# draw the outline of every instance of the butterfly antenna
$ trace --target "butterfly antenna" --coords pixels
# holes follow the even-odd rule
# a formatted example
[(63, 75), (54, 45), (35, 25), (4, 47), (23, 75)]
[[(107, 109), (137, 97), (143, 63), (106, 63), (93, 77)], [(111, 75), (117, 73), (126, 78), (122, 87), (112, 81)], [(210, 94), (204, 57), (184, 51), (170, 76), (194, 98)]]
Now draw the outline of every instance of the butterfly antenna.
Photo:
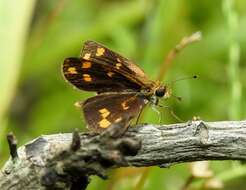
[(182, 101), (182, 97), (171, 94), (171, 98), (172, 97), (178, 101), (181, 102)]
[(197, 79), (198, 77), (198, 75), (193, 75), (195, 76), (191, 76), (179, 78), (175, 80), (170, 82), (171, 83), (167, 83), (167, 86), (171, 86), (175, 84), (176, 82), (189, 79)]

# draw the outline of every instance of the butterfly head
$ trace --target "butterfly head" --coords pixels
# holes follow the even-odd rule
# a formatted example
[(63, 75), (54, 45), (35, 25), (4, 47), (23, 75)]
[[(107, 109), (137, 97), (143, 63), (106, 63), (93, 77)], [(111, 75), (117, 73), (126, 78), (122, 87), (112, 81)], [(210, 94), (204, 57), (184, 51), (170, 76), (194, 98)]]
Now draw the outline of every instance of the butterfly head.
[(161, 85), (157, 88), (156, 88), (155, 92), (155, 96), (160, 97), (160, 98), (164, 97), (165, 99), (170, 97), (171, 94), (169, 93), (171, 92), (169, 88), (167, 88), (169, 87), (165, 85)]

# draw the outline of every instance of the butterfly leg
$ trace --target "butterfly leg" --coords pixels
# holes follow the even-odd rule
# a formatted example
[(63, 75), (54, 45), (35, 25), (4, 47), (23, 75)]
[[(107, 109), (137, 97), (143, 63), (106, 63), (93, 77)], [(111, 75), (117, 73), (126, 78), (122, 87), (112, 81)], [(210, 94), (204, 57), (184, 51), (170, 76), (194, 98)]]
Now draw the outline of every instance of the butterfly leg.
[(161, 107), (165, 108), (171, 115), (172, 116), (178, 121), (181, 122), (186, 122), (183, 120), (174, 113), (174, 112), (169, 106), (159, 105)]
[(159, 121), (158, 120), (159, 124), (160, 124), (162, 120), (161, 112), (157, 109), (156, 105), (152, 104), (151, 106), (152, 110), (156, 112), (158, 115), (158, 119)]
[(140, 122), (142, 113), (143, 113), (143, 109), (141, 109), (137, 117), (135, 125), (136, 125)]

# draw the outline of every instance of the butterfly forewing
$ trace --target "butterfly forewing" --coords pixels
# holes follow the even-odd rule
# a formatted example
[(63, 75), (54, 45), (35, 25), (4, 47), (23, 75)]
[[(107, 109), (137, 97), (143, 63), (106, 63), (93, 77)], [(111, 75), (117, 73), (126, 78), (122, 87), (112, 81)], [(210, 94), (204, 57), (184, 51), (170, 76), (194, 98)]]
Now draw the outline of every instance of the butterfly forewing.
[(63, 68), (63, 72), (66, 79), (72, 84), (78, 88), (83, 90), (90, 91), (95, 91), (100, 93), (103, 92), (114, 92), (123, 91), (129, 89), (133, 89), (134, 91), (138, 91), (141, 87), (136, 83), (132, 81), (131, 81), (123, 75), (112, 70), (109, 66), (101, 64), (96, 63), (92, 61), (86, 61), (80, 58), (68, 58), (64, 60)]
[(98, 95), (88, 99), (84, 103), (80, 103), (82, 107), (85, 119), (88, 125), (88, 127), (94, 131), (99, 132), (109, 127), (113, 124), (120, 122), (123, 120), (127, 120), (128, 121), (135, 117), (139, 114), (142, 109), (148, 102), (143, 96), (138, 93), (106, 93), (104, 94)]
[(125, 76), (128, 80), (137, 84), (143, 88), (149, 88), (153, 86), (155, 82), (150, 80), (149, 79), (140, 67), (139, 67), (131, 61), (117, 53), (94, 41), (86, 41), (83, 48), (81, 52), (81, 57), (85, 60), (90, 60), (94, 63), (105, 65), (109, 67), (113, 71), (120, 74)]

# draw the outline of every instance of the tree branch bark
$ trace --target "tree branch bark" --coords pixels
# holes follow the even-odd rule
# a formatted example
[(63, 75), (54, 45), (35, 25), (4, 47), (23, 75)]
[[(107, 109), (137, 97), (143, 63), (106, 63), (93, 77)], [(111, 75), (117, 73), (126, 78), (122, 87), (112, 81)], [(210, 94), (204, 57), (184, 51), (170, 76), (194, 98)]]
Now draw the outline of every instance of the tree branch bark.
[(0, 172), (0, 190), (14, 189), (16, 190), (23, 189), (85, 189), (89, 182), (89, 175), (97, 175), (105, 179), (107, 169), (112, 168), (130, 166), (142, 167), (143, 166), (153, 166), (168, 167), (178, 163), (205, 160), (246, 160), (246, 121), (226, 121), (214, 122), (192, 121), (192, 122), (168, 125), (158, 126), (149, 124), (132, 127), (123, 135), (119, 137), (116, 136), (120, 126), (115, 126), (111, 129), (100, 135), (93, 135), (89, 133), (75, 133), (48, 135), (42, 136), (26, 144), (18, 149), (18, 157), (14, 159), (9, 159)]

